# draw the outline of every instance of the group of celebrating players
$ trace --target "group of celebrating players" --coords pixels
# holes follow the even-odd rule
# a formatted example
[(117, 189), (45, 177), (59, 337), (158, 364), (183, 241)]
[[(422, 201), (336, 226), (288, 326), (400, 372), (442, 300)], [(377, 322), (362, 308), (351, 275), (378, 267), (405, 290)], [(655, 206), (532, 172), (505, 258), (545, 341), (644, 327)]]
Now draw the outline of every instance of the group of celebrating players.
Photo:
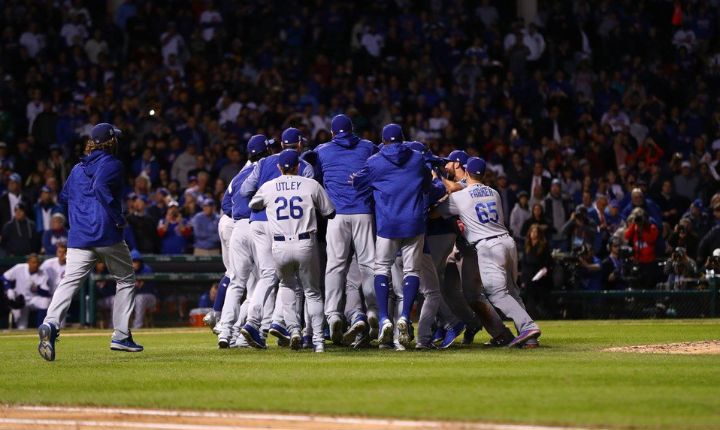
[[(247, 144), (248, 163), (231, 181), (221, 203), (223, 214), (218, 226), (226, 272), (213, 311), (204, 318), (217, 334), (219, 348), (267, 348), (267, 336), (275, 336), (279, 346), (324, 352), (326, 336), (335, 344), (357, 348), (371, 347), (375, 339), (379, 347), (404, 351), (414, 341), (416, 350), (448, 349), (464, 331), (463, 343), (472, 343), (476, 333), (484, 327), (491, 337), (488, 346), (536, 347), (541, 331), (525, 310), (517, 285), (517, 250), (506, 228), (499, 193), (482, 182), (486, 167), (484, 160), (456, 150), (446, 158), (435, 157), (421, 142), (406, 142), (400, 125), (390, 123), (383, 128), (381, 146), (355, 136), (349, 116), (336, 115), (331, 122), (332, 140), (304, 153), (302, 131), (290, 127), (282, 132), (280, 153), (270, 154), (271, 142), (265, 135), (252, 135)], [(121, 205), (124, 167), (115, 156), (121, 131), (109, 123), (94, 125), (82, 159), (72, 170), (58, 200), (69, 222), (65, 276), (57, 287), (39, 331), (38, 353), (45, 359), (53, 362), (61, 326), (76, 290), (100, 258), (116, 281), (111, 351), (140, 352), (145, 349), (134, 341), (128, 324), (135, 307), (135, 279), (129, 250), (122, 236), (126, 223)], [(318, 245), (318, 214), (327, 219), (324, 259)], [(421, 299), (417, 335), (411, 323), (411, 312), (417, 300)], [(514, 335), (504, 324), (497, 310), (513, 321), (518, 335)], [(323, 292), (321, 278), (322, 261), (325, 265)]]
[[(271, 143), (265, 135), (252, 135), (247, 144), (248, 163), (231, 181), (223, 199), (219, 232), (226, 272), (213, 310), (204, 319), (217, 335), (219, 348), (267, 348), (268, 335), (277, 338), (278, 346), (324, 352), (326, 337), (334, 344), (357, 348), (370, 347), (375, 339), (380, 348), (405, 350), (414, 341), (416, 350), (447, 349), (464, 332), (463, 343), (472, 343), (476, 333), (484, 326), (492, 338), (488, 346), (537, 347), (540, 329), (525, 310), (517, 285), (517, 250), (506, 228), (499, 193), (481, 182), (487, 168), (483, 159), (469, 156), (463, 151), (453, 151), (448, 158), (437, 158), (422, 143), (405, 141), (401, 127), (395, 123), (384, 126), (381, 146), (355, 136), (349, 116), (335, 115), (331, 123), (332, 140), (304, 153), (301, 130), (288, 127), (281, 135), (282, 152), (270, 155)], [(318, 246), (318, 214), (327, 219), (324, 254)], [(420, 301), (417, 334), (411, 325), (411, 312), (416, 301)], [(496, 308), (515, 323), (517, 337), (506, 328)], [(323, 292), (321, 279), (323, 260), (325, 264)]]

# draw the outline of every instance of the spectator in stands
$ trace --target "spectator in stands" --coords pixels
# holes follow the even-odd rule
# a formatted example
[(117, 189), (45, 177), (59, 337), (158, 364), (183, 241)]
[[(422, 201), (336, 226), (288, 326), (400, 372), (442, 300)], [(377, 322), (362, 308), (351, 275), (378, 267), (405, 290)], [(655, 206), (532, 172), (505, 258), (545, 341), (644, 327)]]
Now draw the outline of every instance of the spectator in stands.
[(675, 175), (673, 179), (675, 192), (681, 197), (682, 197), (688, 201), (692, 201), (696, 198), (696, 193), (699, 183), (699, 179), (697, 175), (692, 172), (692, 164), (688, 161), (683, 161), (681, 164), (681, 168), (680, 173)]
[(655, 260), (656, 258), (655, 246), (659, 236), (659, 231), (656, 225), (649, 220), (646, 213), (643, 209), (638, 207), (634, 209), (628, 219), (628, 227), (624, 234), (624, 238), (633, 247), (634, 253), (634, 257), (638, 264), (639, 268), (638, 276), (643, 287), (653, 289), (658, 281), (658, 267)]
[(623, 220), (627, 220), (631, 213), (635, 208), (639, 208), (643, 209), (644, 213), (648, 217), (648, 221), (660, 227), (662, 220), (662, 216), (659, 207), (650, 199), (645, 197), (645, 193), (639, 188), (633, 188), (631, 192), (631, 200), (620, 213)]
[(519, 245), (524, 244), (524, 237), (521, 235), (523, 224), (532, 216), (528, 205), (529, 197), (527, 191), (521, 190), (517, 195), (517, 202), (510, 213), (509, 224), (510, 230), (514, 238)]
[(218, 287), (217, 283), (213, 283), (208, 291), (205, 292), (200, 296), (197, 307), (200, 308), (212, 308), (215, 301), (217, 295)]
[(194, 237), (194, 255), (199, 256), (220, 255), (220, 239), (218, 233), (218, 227), (219, 217), (215, 211), (215, 202), (210, 197), (203, 200), (202, 208), (202, 212), (197, 213), (190, 221)]
[(546, 216), (545, 216), (543, 207), (541, 203), (537, 203), (533, 205), (530, 218), (525, 221), (521, 229), (521, 236), (527, 237), (530, 227), (534, 224), (538, 224), (542, 233), (548, 241), (549, 241), (552, 234), (554, 230), (552, 226), (548, 224)]
[(667, 278), (666, 282), (664, 287), (669, 290), (683, 290), (697, 283), (698, 268), (696, 262), (688, 256), (685, 248), (681, 247), (676, 247), (670, 257), (665, 263), (663, 271)]
[(53, 196), (52, 191), (48, 186), (42, 186), (38, 202), (34, 205), (35, 213), (36, 231), (42, 235), (44, 231), (51, 229), (51, 219), (52, 215), (61, 211), (60, 207), (56, 202)]
[(549, 316), (550, 298), (549, 293), (552, 287), (551, 278), (553, 262), (549, 245), (545, 236), (543, 233), (539, 224), (532, 224), (529, 229), (526, 237), (521, 267), (520, 285), (524, 289), (528, 307), (539, 317), (545, 317)]
[[(155, 309), (157, 305), (157, 291), (154, 282), (144, 280), (136, 279), (135, 309), (132, 327), (136, 329), (141, 328), (145, 326), (145, 316), (155, 313)], [(132, 250), (131, 254), (133, 269), (136, 276), (141, 275), (149, 275), (153, 273), (152, 268), (143, 262), (142, 255), (136, 250)]]
[(597, 291), (602, 289), (602, 283), (601, 262), (599, 258), (595, 256), (591, 246), (587, 244), (583, 244), (578, 251), (578, 273), (576, 279), (581, 289), (589, 291)]
[(19, 300), (24, 305), (18, 309), (13, 309), (12, 313), (14, 322), (17, 329), (24, 329), (28, 328), (28, 320), (30, 311), (37, 311), (35, 327), (43, 321), (50, 303), (51, 296), (51, 292), (46, 274), (40, 268), (40, 262), (39, 257), (35, 254), (30, 254), (27, 258), (26, 263), (21, 263), (14, 266), (3, 274), (3, 282), (7, 297), (11, 300)]
[(0, 197), (0, 225), (4, 226), (7, 223), (12, 219), (15, 213), (15, 209), (18, 204), (23, 203), (26, 208), (33, 206), (22, 191), (22, 177), (17, 173), (13, 173), (8, 176), (7, 189), (6, 193)]
[(66, 243), (68, 238), (68, 233), (65, 225), (66, 223), (66, 217), (61, 213), (54, 213), (51, 217), (50, 224), (50, 228), (44, 231), (41, 238), (42, 252), (46, 255), (54, 255), (56, 252), (57, 243)]
[(667, 247), (671, 250), (680, 247), (684, 248), (689, 258), (696, 259), (699, 242), (697, 235), (693, 232), (693, 227), (689, 219), (683, 218), (674, 228), (667, 241)]
[(551, 245), (553, 249), (558, 248), (564, 250), (568, 250), (567, 243), (562, 230), (569, 217), (573, 213), (571, 200), (561, 194), (561, 181), (558, 179), (553, 179), (550, 188), (550, 192), (544, 202), (544, 213), (547, 223), (553, 229), (550, 238)]
[(163, 254), (181, 254), (186, 252), (188, 248), (190, 238), (192, 234), (192, 227), (188, 225), (180, 212), (178, 202), (173, 200), (168, 205), (168, 210), (165, 218), (159, 222), (157, 229), (157, 233), (161, 240), (160, 251)]
[(709, 215), (705, 210), (705, 207), (701, 199), (695, 199), (688, 210), (683, 214), (682, 219), (688, 220), (691, 224), (693, 229), (698, 235), (703, 236), (707, 233), (712, 226)]
[(142, 253), (156, 253), (159, 248), (159, 241), (157, 229), (158, 223), (146, 210), (147, 197), (141, 196), (133, 199), (127, 220), (134, 234), (136, 245), (136, 249)]
[(52, 295), (63, 278), (65, 273), (67, 250), (67, 246), (66, 242), (58, 242), (56, 248), (55, 257), (49, 258), (42, 262), (40, 269), (46, 276), (51, 297)]
[(19, 203), (15, 205), (14, 217), (3, 226), (0, 241), (0, 246), (8, 256), (23, 256), (39, 251), (39, 236), (36, 230), (34, 222), (27, 217), (27, 206), (23, 203)]

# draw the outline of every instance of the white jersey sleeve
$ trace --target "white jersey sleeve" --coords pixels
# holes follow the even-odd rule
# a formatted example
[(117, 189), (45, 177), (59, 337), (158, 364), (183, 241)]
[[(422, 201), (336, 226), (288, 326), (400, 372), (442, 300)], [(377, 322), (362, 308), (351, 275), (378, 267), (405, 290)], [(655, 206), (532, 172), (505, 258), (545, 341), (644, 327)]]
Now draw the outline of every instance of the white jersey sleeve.
[(250, 206), (254, 209), (265, 207), (272, 234), (296, 237), (301, 233), (315, 232), (317, 228), (315, 209), (319, 209), (325, 215), (335, 210), (327, 195), (318, 183), (313, 179), (295, 175), (283, 175), (262, 185), (251, 201)]
[(465, 235), (469, 243), (475, 243), (483, 239), (508, 233), (505, 223), (500, 197), (498, 192), (490, 187), (480, 184), (473, 184), (462, 190), (452, 194), (448, 200), (447, 207), (440, 212), (445, 216), (457, 214), (465, 226)]

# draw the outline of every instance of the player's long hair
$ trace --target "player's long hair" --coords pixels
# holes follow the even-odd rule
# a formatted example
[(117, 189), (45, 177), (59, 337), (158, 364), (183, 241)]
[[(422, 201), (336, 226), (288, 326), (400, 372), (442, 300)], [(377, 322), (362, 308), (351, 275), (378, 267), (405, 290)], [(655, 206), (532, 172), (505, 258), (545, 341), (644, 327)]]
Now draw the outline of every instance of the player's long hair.
[(97, 143), (90, 139), (87, 140), (85, 146), (84, 150), (84, 154), (87, 155), (96, 150), (101, 150), (112, 154), (114, 151), (116, 146), (116, 142), (115, 137), (105, 142)]
[[(547, 240), (544, 233), (540, 227), (540, 224), (534, 223), (529, 227), (525, 240), (525, 251), (527, 255), (534, 251), (536, 255), (542, 254), (547, 246)], [(536, 245), (532, 247), (531, 238), (531, 233), (537, 229), (538, 241)]]

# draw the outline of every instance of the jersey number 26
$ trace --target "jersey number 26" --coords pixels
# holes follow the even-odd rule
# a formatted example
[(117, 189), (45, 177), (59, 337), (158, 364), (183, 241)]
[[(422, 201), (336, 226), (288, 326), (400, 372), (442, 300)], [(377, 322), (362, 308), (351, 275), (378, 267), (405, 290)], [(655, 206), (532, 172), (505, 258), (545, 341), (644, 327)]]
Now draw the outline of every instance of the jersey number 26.
[(486, 204), (482, 202), (476, 204), (475, 209), (480, 223), (485, 224), (489, 222), (497, 223), (499, 219), (499, 215), (497, 210), (495, 201), (491, 201)]
[[(286, 220), (290, 218), (295, 219), (300, 219), (303, 215), (303, 211), (302, 207), (294, 205), (297, 202), (303, 202), (302, 198), (298, 196), (292, 196), (289, 200), (284, 197), (277, 197), (274, 203), (281, 203), (278, 208), (277, 206), (276, 215), (277, 220)], [(280, 213), (283, 211), (284, 211), (290, 215)]]

